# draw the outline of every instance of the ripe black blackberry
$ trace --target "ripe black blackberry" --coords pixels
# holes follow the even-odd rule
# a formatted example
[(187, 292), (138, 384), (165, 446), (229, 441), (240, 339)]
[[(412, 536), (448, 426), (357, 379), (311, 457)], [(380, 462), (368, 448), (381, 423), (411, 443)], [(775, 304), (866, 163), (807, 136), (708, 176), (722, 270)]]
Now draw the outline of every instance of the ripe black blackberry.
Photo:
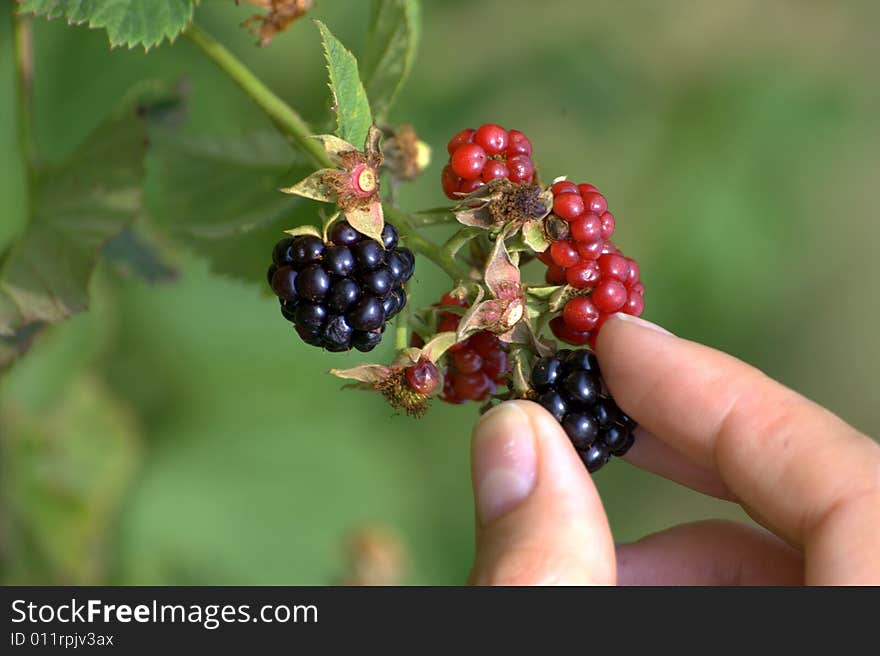
[(398, 246), (397, 230), (390, 224), (385, 223), (381, 244), (358, 232), (344, 219), (331, 226), (327, 242), (311, 234), (285, 238), (275, 245), (271, 264), (267, 275), (270, 286), (280, 301), (282, 315), (295, 326), (297, 334), (307, 343), (334, 352), (351, 350), (370, 351), (379, 344), (386, 322), (404, 308), (407, 298), (404, 286), (414, 273), (415, 260), (411, 250)]
[(558, 351), (553, 357), (541, 358), (534, 363), (531, 374), (531, 384), (537, 394), (536, 401), (546, 409), (559, 421), (590, 473), (597, 471), (613, 456), (623, 456), (632, 445), (634, 440), (632, 432), (636, 424), (630, 417), (621, 411), (608, 392), (601, 375), (595, 354), (589, 350), (565, 350)]

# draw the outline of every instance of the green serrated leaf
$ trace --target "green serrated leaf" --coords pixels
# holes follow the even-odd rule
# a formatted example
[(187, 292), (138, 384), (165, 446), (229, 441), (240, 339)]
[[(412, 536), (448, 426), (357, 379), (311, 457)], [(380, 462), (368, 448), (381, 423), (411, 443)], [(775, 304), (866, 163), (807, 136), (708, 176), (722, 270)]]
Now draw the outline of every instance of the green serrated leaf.
[(368, 97), (359, 75), (357, 60), (330, 31), (322, 21), (314, 20), (320, 31), (330, 78), (330, 86), (333, 96), (337, 122), (336, 135), (349, 143), (358, 145), (364, 143), (373, 120)]
[(60, 321), (85, 309), (89, 303), (88, 286), (95, 266), (105, 244), (126, 228), (143, 211), (142, 192), (147, 135), (145, 117), (150, 116), (150, 106), (128, 100), (107, 120), (62, 164), (39, 172), (27, 229), (12, 249), (3, 256), (3, 266), (0, 272), (0, 335), (7, 337), (0, 351), (0, 368), (29, 341), (21, 337), (30, 334), (35, 326)]
[(131, 48), (139, 44), (146, 49), (159, 45), (164, 39), (174, 40), (190, 23), (198, 0), (21, 0), (19, 11), (49, 18), (64, 18), (70, 23), (78, 24), (87, 23), (89, 27), (106, 29), (111, 47), (123, 45)]
[(214, 272), (265, 285), (265, 273), (272, 247), (283, 235), (282, 231), (296, 225), (314, 222), (317, 217), (314, 207), (299, 197), (279, 193), (278, 188), (287, 181), (306, 175), (310, 169), (282, 137), (275, 132), (257, 133), (242, 137), (221, 137), (211, 136), (181, 137), (172, 131), (162, 129), (155, 132), (153, 150), (149, 166), (149, 209), (157, 225), (208, 259)]
[(420, 40), (421, 24), (421, 4), (419, 0), (371, 0), (370, 26), (363, 61), (363, 75), (368, 96), (371, 100), (373, 111), (377, 121), (384, 120), (410, 73), (414, 64)]

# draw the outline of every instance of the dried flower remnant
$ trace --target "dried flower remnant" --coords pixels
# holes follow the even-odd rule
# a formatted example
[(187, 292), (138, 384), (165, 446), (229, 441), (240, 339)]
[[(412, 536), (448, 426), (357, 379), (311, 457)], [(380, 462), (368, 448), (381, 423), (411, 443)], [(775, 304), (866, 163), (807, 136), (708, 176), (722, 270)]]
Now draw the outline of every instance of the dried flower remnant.
[(243, 0), (249, 4), (257, 6), (266, 10), (266, 15), (257, 14), (250, 17), (242, 23), (242, 27), (246, 27), (259, 36), (259, 46), (266, 46), (271, 42), (275, 35), (284, 31), (295, 21), (307, 12), (314, 4), (314, 0)]

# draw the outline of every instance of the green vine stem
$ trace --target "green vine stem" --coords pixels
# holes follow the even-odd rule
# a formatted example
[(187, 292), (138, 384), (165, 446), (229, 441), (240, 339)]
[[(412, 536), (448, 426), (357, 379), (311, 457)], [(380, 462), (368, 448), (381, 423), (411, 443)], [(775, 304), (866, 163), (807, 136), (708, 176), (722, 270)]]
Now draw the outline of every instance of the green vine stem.
[(471, 227), (462, 227), (451, 236), (443, 245), (443, 249), (449, 256), (454, 258), (461, 249), (464, 246), (471, 240), (479, 236), (483, 231), (477, 228)]
[(188, 38), (244, 91), (298, 147), (311, 157), (320, 168), (335, 168), (318, 140), (310, 138), (313, 133), (306, 121), (284, 101), (273, 92), (260, 80), (238, 59), (228, 50), (194, 23), (185, 33)]
[(16, 14), (16, 3), (10, 3), (17, 78), (16, 101), (17, 123), (17, 137), (20, 156), (25, 173), (29, 199), (33, 192), (35, 159), (35, 150), (33, 142), (32, 123), (33, 46), (32, 41), (31, 18)]
[(446, 252), (441, 247), (420, 235), (415, 229), (408, 214), (396, 208), (387, 206), (384, 209), (385, 215), (392, 221), (399, 232), (404, 238), (408, 246), (429, 259), (446, 272), (455, 283), (470, 278), (469, 271)]

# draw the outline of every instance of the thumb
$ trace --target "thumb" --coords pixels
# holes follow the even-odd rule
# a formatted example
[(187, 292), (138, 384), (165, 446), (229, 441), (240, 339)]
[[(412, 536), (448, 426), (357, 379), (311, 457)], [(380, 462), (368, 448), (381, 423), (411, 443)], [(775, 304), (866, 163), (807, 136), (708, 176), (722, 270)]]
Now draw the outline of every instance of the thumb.
[(474, 429), (472, 448), (472, 472), (477, 524), (477, 554), (469, 582), (478, 585), (614, 584), (617, 577), (614, 546), (606, 516), (594, 484), (564, 432), (552, 416), (539, 405), (526, 401), (504, 402), (485, 414)]

